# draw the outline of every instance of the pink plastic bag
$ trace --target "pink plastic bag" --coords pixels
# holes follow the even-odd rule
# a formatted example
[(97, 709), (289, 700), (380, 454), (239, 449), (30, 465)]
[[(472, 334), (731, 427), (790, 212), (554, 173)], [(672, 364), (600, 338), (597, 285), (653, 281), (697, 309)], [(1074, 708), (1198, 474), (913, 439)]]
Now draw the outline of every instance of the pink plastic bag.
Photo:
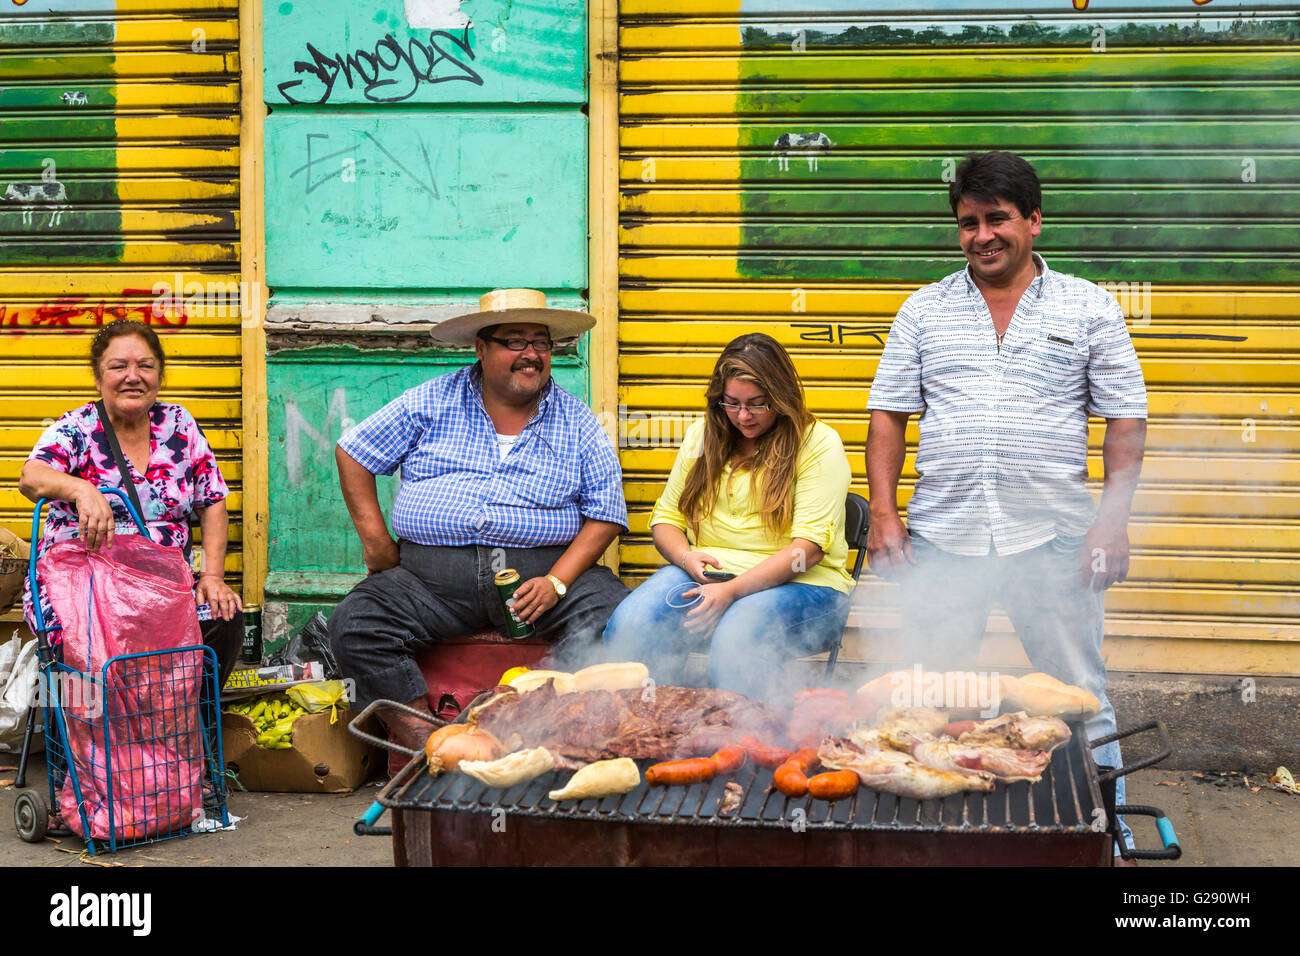
[[(66, 726), (70, 768), (59, 797), (63, 822), (80, 835), (128, 842), (178, 830), (190, 824), (201, 805), (203, 742), (198, 711), (205, 659), (191, 586), (192, 576), (179, 549), (165, 548), (137, 535), (118, 535), (110, 547), (88, 552), (80, 540), (60, 541), (38, 560), (38, 569), (53, 608), (63, 626), (63, 664), (95, 678), (88, 682), (64, 675), (60, 691)], [(183, 651), (118, 661), (109, 666), (102, 686), (97, 680), (106, 661), (115, 656), (193, 647)], [(76, 773), (90, 833), (83, 833), (71, 771)]]

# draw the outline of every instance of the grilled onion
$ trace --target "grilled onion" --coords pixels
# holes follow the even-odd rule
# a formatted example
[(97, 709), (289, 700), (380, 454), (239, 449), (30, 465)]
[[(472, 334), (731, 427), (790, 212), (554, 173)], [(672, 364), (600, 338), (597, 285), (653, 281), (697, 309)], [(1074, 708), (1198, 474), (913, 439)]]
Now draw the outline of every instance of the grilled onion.
[(446, 771), (455, 771), (462, 760), (481, 761), (491, 761), (501, 756), (502, 746), (494, 735), (477, 727), (463, 724), (449, 724), (431, 734), (426, 744), (426, 754), (428, 761), (428, 772), (434, 776)]

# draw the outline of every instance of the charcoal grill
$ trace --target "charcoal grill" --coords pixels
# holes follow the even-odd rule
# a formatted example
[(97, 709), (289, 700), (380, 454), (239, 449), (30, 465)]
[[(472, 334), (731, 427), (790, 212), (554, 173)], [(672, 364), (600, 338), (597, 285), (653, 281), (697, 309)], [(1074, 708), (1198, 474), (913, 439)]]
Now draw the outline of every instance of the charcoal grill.
[[(686, 786), (652, 787), (643, 782), (626, 795), (578, 801), (551, 802), (546, 793), (562, 786), (569, 772), (551, 772), (508, 789), (491, 788), (461, 773), (430, 777), (422, 754), (384, 786), (372, 811), (393, 810), (393, 827), (374, 827), (377, 811), (357, 823), (357, 833), (392, 833), (396, 865), (913, 865), (1003, 865), (1104, 866), (1113, 863), (1116, 813), (1113, 780), (1164, 758), (1173, 748), (1137, 764), (1103, 772), (1095, 765), (1081, 725), (1071, 724), (1072, 739), (1056, 753), (1039, 783), (1016, 782), (987, 794), (971, 793), (924, 801), (859, 789), (853, 797), (833, 803), (809, 797), (790, 799), (773, 789), (773, 771), (747, 764), (736, 774)], [(1120, 812), (1157, 816), (1164, 850), (1131, 852), (1140, 859), (1176, 859), (1181, 852), (1165, 816), (1153, 807), (1123, 807)], [(720, 812), (729, 780), (744, 788), (740, 804), (728, 815)], [(1162, 725), (1154, 721), (1107, 739), (1119, 739), (1152, 729), (1168, 739)], [(638, 760), (642, 773), (654, 760)]]

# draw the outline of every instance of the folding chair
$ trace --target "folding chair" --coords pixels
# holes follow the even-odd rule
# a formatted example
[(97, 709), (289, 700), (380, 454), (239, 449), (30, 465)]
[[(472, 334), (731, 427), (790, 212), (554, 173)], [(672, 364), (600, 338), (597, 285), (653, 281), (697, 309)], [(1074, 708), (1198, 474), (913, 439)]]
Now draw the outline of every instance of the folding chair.
[[(850, 550), (857, 549), (857, 554), (851, 574), (855, 584), (859, 579), (867, 555), (866, 544), (869, 527), (868, 500), (851, 491), (846, 498), (845, 506), (846, 510), (845, 535)], [(827, 664), (824, 676), (830, 678), (836, 664), (842, 643), (842, 632), (829, 651)]]

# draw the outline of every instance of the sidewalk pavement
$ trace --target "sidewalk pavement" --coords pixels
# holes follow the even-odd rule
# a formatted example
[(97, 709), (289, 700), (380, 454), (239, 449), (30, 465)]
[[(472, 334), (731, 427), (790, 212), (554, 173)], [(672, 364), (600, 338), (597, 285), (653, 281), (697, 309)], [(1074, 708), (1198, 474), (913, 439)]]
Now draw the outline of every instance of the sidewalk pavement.
[[(242, 818), (235, 831), (193, 835), (92, 858), (83, 854), (84, 846), (76, 836), (34, 845), (21, 842), (12, 824), (16, 790), (11, 784), (0, 789), (0, 866), (78, 867), (91, 860), (126, 866), (392, 866), (393, 859), (390, 837), (354, 835), (351, 825), (372, 803), (379, 789), (372, 784), (350, 794), (305, 794), (231, 793), (229, 812)], [(1177, 862), (1144, 862), (1142, 866), (1183, 867), (1228, 866), (1261, 867), (1295, 865), (1293, 842), (1300, 816), (1300, 797), (1272, 789), (1266, 772), (1251, 774), (1161, 770), (1158, 766), (1129, 776), (1127, 800), (1132, 803), (1157, 806), (1169, 816), (1184, 852)], [(1131, 820), (1140, 849), (1159, 849), (1154, 820), (1139, 817)], [(28, 788), (47, 793), (43, 758), (35, 756), (28, 774)], [(0, 765), (16, 764), (16, 755), (0, 754)], [(14, 771), (2, 770), (0, 776), (7, 783)], [(392, 817), (386, 813), (379, 823), (387, 824)]]

